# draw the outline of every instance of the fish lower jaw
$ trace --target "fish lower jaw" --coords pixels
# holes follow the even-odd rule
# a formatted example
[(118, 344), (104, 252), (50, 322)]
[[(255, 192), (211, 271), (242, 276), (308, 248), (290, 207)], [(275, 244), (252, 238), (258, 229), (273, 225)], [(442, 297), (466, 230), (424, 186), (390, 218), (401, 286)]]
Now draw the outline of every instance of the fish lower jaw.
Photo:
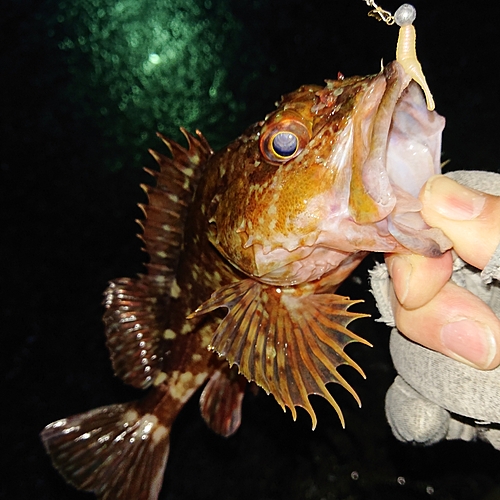
[(341, 224), (335, 223), (330, 227), (325, 226), (320, 232), (315, 234), (313, 244), (299, 246), (290, 251), (282, 246), (272, 248), (260, 245), (254, 245), (253, 268), (248, 274), (264, 283), (277, 286), (292, 286), (320, 279), (327, 274), (334, 272), (346, 262), (352, 260), (356, 255), (368, 252), (391, 252), (400, 251), (401, 247), (391, 234), (375, 224), (361, 225), (345, 219)]

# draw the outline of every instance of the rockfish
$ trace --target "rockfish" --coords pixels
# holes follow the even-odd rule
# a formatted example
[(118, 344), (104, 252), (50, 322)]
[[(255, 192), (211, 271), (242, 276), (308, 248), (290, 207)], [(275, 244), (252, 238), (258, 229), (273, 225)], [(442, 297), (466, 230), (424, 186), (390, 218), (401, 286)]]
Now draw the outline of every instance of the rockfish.
[(339, 382), (360, 402), (356, 393), (336, 369), (344, 363), (364, 372), (343, 350), (352, 341), (366, 342), (346, 328), (351, 321), (365, 315), (347, 310), (355, 301), (335, 294), (336, 289), (369, 252), (414, 252), (429, 256), (441, 255), (451, 244), (439, 230), (428, 228), (420, 216), (418, 194), (426, 179), (440, 172), (440, 149), (444, 118), (427, 109), (420, 87), (408, 77), (398, 62), (389, 63), (378, 75), (327, 80), (326, 86), (306, 85), (283, 97), (274, 111), (248, 129), (225, 149), (214, 154), (202, 134), (192, 135), (183, 130), (188, 142), (187, 149), (160, 135), (172, 154), (172, 158), (151, 151), (161, 170), (151, 172), (157, 187), (143, 187), (148, 195), (142, 236), (149, 258), (146, 274), (113, 280), (105, 292), (105, 329), (114, 371), (126, 384), (149, 390), (143, 400), (103, 407), (51, 423), (42, 433), (43, 442), (55, 466), (68, 482), (103, 499), (152, 500), (158, 497), (169, 452), (171, 425), (184, 404), (202, 384), (206, 384), (200, 398), (201, 415), (213, 430), (226, 437), (235, 432), (241, 421), (241, 404), (247, 380), (254, 381), (296, 417), (296, 406), (306, 408), (316, 426), (316, 416), (307, 396), (318, 393), (332, 404), (343, 423), (342, 413), (325, 384)]

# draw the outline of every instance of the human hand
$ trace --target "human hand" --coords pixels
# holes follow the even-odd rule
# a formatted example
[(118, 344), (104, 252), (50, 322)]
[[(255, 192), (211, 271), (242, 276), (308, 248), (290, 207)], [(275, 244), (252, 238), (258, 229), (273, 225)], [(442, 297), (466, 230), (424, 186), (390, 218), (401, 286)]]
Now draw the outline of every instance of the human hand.
[[(395, 437), (402, 441), (429, 445), (445, 439), (485, 440), (500, 451), (500, 368), (499, 363), (500, 323), (496, 316), (500, 316), (500, 251), (497, 246), (500, 239), (500, 193), (500, 175), (489, 172), (458, 171), (445, 174), (461, 183), (459, 184), (442, 176), (432, 177), (422, 191), (423, 217), (432, 226), (441, 228), (452, 242), (459, 257), (453, 259), (451, 251), (436, 260), (414, 255), (387, 257), (387, 267), (379, 263), (371, 272), (371, 285), (381, 316), (379, 320), (398, 327), (404, 334), (393, 328), (390, 338), (390, 350), (397, 376), (387, 392), (385, 404), (386, 416)], [(389, 279), (388, 266), (394, 280)]]
[[(453, 269), (452, 254), (450, 250), (438, 258), (428, 258), (417, 255), (386, 255), (387, 266), (393, 283), (394, 293), (392, 303), (396, 326), (406, 336), (419, 344), (480, 369), (492, 369), (500, 365), (500, 321), (487, 304), (474, 294), (449, 280)], [(442, 175), (431, 177), (419, 195), (423, 205), (422, 216), (430, 226), (440, 228), (453, 243), (455, 252), (466, 262), (479, 269), (484, 269), (500, 242), (500, 197), (465, 187)]]

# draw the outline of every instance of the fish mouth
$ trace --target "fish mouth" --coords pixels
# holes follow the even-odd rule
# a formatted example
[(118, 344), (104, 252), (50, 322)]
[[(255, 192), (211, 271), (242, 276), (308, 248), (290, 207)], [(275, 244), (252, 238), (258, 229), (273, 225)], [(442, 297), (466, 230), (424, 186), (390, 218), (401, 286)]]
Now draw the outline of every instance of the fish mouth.
[[(436, 113), (428, 110), (424, 96), (418, 84), (411, 79), (397, 61), (393, 61), (384, 67), (382, 71), (373, 81), (372, 92), (378, 96), (379, 103), (371, 121), (364, 116), (354, 116), (354, 122), (368, 122), (363, 126), (371, 128), (368, 154), (358, 154), (360, 161), (354, 161), (350, 189), (357, 194), (357, 198), (351, 197), (350, 213), (358, 223), (372, 223), (386, 218), (393, 211), (397, 201), (397, 188), (401, 188), (416, 198), (426, 179), (440, 171), (441, 134), (444, 127), (444, 119)], [(363, 141), (359, 140), (353, 144), (355, 157)], [(367, 210), (367, 197), (372, 200), (372, 210)], [(363, 210), (359, 210), (360, 200), (365, 203)], [(372, 99), (368, 91), (366, 100)]]
[(427, 226), (420, 214), (422, 206), (418, 198), (420, 192), (425, 183), (430, 177), (441, 173), (441, 139), (446, 120), (436, 112), (428, 109), (426, 100), (420, 85), (409, 77), (399, 63), (395, 61), (383, 68), (387, 87), (378, 110), (372, 137), (374, 144), (366, 161), (363, 165), (362, 180), (366, 193), (378, 206), (378, 211), (372, 219), (362, 217), (358, 220), (353, 212), (356, 221), (376, 223), (379, 231), (388, 232), (404, 252), (408, 251), (429, 257), (436, 257), (452, 247), (451, 241), (440, 230)]
[(361, 224), (379, 221), (386, 217), (392, 210), (395, 204), (395, 198), (386, 167), (389, 139), (396, 107), (404, 89), (408, 86), (411, 80), (406, 74), (400, 64), (395, 61), (385, 66), (381, 72), (373, 81), (370, 90), (366, 92), (359, 106), (359, 111), (353, 115), (353, 126), (354, 134), (352, 175), (350, 181), (350, 213), (357, 222)]

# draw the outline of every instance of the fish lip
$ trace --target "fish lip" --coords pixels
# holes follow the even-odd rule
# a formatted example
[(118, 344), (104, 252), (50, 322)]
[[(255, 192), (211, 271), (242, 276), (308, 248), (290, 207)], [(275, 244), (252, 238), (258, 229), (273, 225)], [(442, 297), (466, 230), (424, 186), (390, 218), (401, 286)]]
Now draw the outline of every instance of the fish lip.
[[(375, 91), (381, 80), (385, 81), (385, 86), (381, 94), (379, 102), (370, 123), (371, 128), (370, 141), (368, 155), (362, 159), (362, 165), (353, 165), (353, 169), (358, 167), (361, 172), (362, 186), (365, 192), (366, 196), (370, 197), (377, 208), (377, 214), (369, 219), (360, 222), (374, 222), (382, 220), (389, 215), (395, 206), (396, 200), (386, 168), (387, 154), (387, 149), (389, 142), (392, 122), (397, 105), (401, 98), (402, 94), (412, 80), (405, 72), (402, 66), (395, 60), (386, 65), (372, 83), (372, 91)], [(365, 119), (362, 115), (353, 119)]]
[(398, 61), (394, 60), (384, 66), (380, 73), (385, 79), (389, 83), (393, 82), (399, 86), (399, 91), (395, 100), (394, 108), (395, 107), (404, 90), (406, 89), (412, 80), (412, 79), (405, 71), (402, 66)]

